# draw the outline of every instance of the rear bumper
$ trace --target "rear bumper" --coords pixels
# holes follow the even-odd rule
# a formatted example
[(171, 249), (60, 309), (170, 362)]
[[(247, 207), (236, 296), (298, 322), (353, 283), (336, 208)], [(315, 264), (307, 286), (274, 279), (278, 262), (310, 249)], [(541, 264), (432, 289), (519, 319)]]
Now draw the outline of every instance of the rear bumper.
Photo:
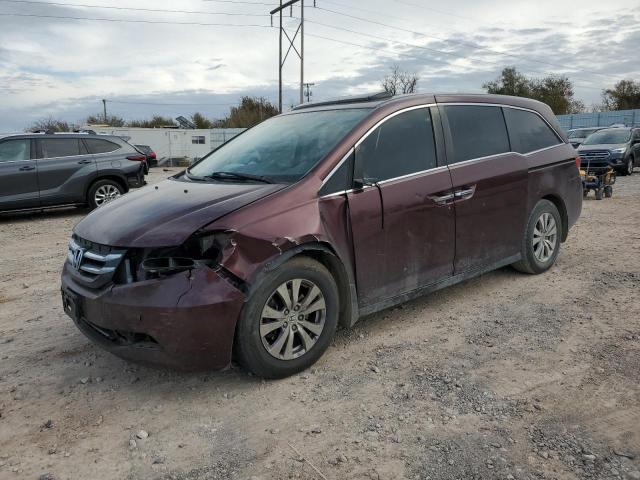
[(570, 182), (571, 184), (568, 190), (565, 199), (565, 205), (567, 217), (567, 230), (563, 236), (565, 241), (569, 230), (577, 221), (581, 215), (583, 200), (583, 187), (582, 180), (579, 174), (577, 174), (571, 178)]
[(144, 186), (146, 183), (144, 179), (145, 173), (145, 162), (139, 162), (139, 167), (135, 170), (126, 174), (127, 183), (129, 188), (138, 188)]
[(121, 358), (149, 365), (169, 367), (180, 370), (217, 370), (227, 368), (230, 364), (236, 322), (244, 302), (243, 294), (214, 271), (204, 267), (160, 279), (145, 281), (124, 285), (110, 285), (100, 290), (86, 289), (75, 281), (69, 273), (70, 266), (66, 262), (62, 274), (62, 290), (65, 312), (71, 317), (78, 328), (91, 340), (106, 350)]

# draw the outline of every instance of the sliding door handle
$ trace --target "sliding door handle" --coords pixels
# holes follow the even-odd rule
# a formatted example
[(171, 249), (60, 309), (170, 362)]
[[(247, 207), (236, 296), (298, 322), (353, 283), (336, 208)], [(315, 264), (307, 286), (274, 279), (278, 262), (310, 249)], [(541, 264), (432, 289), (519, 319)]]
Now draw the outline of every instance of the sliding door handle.
[(454, 197), (455, 195), (456, 200), (467, 200), (471, 198), (472, 198), (475, 193), (476, 188), (476, 184), (472, 186), (463, 188), (454, 192)]
[(427, 198), (431, 199), (434, 202), (440, 205), (442, 205), (446, 204), (451, 201), (454, 200), (455, 196), (454, 193), (447, 193), (449, 194), (439, 195), (432, 195)]

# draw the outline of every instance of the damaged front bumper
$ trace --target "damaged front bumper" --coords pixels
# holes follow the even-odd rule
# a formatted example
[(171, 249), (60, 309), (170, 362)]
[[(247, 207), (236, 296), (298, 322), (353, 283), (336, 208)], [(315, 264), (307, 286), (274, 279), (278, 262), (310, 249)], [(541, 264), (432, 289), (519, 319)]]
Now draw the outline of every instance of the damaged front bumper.
[(71, 273), (72, 267), (66, 261), (62, 275), (62, 294), (65, 311), (88, 338), (106, 350), (124, 359), (150, 365), (163, 366), (181, 370), (215, 370), (227, 368), (230, 364), (236, 323), (245, 300), (244, 294), (228, 280), (212, 269), (204, 266), (165, 277), (125, 284), (111, 284), (99, 289), (84, 288)]

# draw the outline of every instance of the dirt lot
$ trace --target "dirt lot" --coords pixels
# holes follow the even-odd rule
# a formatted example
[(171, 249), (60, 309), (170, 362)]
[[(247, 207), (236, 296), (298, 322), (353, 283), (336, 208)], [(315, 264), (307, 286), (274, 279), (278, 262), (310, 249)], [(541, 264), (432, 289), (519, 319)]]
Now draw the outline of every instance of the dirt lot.
[[(556, 268), (541, 276), (527, 276), (506, 268), (363, 320), (353, 330), (339, 332), (332, 347), (314, 369), (283, 381), (263, 382), (237, 367), (227, 372), (187, 375), (149, 369), (121, 361), (91, 345), (62, 312), (59, 295), (59, 273), (73, 225), (87, 212), (74, 210), (0, 217), (0, 479), (115, 479), (346, 479), (509, 479), (640, 478), (640, 173), (619, 179), (611, 200), (585, 200), (582, 217), (562, 248)], [(135, 437), (142, 429), (149, 437)]]

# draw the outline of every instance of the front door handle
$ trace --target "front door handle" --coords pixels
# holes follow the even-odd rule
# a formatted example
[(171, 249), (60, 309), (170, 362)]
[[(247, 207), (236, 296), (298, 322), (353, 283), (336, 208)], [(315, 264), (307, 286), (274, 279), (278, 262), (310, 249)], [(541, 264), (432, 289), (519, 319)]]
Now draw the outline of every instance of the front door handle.
[(433, 195), (429, 196), (430, 199), (436, 203), (440, 205), (442, 205), (446, 204), (454, 199), (455, 197), (454, 193), (447, 193), (449, 194), (439, 195)]
[(88, 164), (92, 163), (92, 160), (88, 160), (84, 159), (86, 160), (82, 160), (77, 163), (79, 164)]
[(476, 184), (472, 186), (463, 188), (454, 192), (455, 199), (458, 200), (467, 200), (471, 198), (472, 198), (475, 193), (476, 188)]
[(28, 165), (19, 168), (19, 171), (30, 171), (35, 170), (36, 167)]

